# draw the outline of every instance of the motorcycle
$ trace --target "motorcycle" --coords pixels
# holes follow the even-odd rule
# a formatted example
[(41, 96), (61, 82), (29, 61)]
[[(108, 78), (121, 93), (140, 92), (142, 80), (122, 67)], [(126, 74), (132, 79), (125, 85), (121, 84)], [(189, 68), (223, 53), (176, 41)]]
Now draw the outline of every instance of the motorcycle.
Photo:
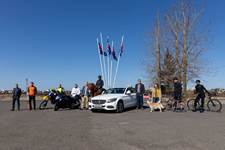
[(53, 104), (55, 104), (55, 100), (56, 96), (57, 96), (56, 91), (50, 91), (50, 89), (48, 95), (46, 95), (42, 98), (42, 102), (40, 103), (39, 108), (40, 110), (47, 109), (47, 105), (50, 100), (51, 104), (55, 105)]
[(80, 106), (80, 98), (81, 100), (80, 96), (77, 96), (73, 98), (73, 97), (65, 95), (60, 95), (60, 94), (56, 96), (55, 101), (54, 111), (58, 111), (61, 107), (63, 109), (67, 108), (74, 109), (78, 109)]

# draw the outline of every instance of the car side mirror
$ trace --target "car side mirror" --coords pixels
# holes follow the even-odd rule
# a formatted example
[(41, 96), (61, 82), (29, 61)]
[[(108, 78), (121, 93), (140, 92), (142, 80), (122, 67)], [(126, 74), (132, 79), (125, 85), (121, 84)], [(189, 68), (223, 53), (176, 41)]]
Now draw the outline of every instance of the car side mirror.
[(129, 89), (126, 93), (127, 95), (131, 95), (131, 91)]

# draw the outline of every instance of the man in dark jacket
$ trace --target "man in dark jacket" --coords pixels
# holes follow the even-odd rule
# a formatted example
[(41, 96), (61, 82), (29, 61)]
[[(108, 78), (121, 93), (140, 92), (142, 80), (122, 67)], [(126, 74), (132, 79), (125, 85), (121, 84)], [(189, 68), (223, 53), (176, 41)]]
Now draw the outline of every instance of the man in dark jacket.
[(176, 109), (178, 104), (182, 99), (182, 85), (179, 81), (177, 77), (176, 77), (173, 79), (174, 83), (174, 91), (173, 95), (174, 93), (173, 97), (174, 95), (175, 105), (175, 109)]
[(204, 106), (205, 96), (205, 92), (209, 95), (211, 95), (205, 87), (201, 84), (200, 85), (201, 81), (200, 80), (196, 80), (195, 93), (196, 95), (197, 93), (197, 96), (194, 103), (194, 111), (193, 109), (194, 113), (196, 110), (197, 104), (199, 101), (200, 100), (201, 100), (200, 111), (201, 113), (204, 112)]
[(143, 96), (145, 91), (145, 87), (144, 84), (142, 84), (140, 79), (138, 79), (137, 84), (135, 86), (136, 95), (137, 105), (137, 109), (143, 109)]
[(12, 107), (11, 111), (14, 111), (15, 109), (15, 104), (17, 100), (17, 108), (19, 112), (20, 108), (20, 97), (22, 93), (21, 89), (20, 89), (18, 84), (15, 85), (17, 86), (13, 89), (12, 94), (13, 95), (12, 98)]
[(104, 80), (103, 82), (102, 78), (100, 74), (98, 77), (97, 83), (96, 81), (96, 85), (98, 89), (102, 89), (104, 85)]

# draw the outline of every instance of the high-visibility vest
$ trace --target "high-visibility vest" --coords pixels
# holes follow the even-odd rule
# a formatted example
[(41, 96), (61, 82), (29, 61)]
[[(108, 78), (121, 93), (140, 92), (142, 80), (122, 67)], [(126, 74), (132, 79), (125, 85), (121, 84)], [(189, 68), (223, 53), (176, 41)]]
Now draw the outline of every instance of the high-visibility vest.
[(36, 87), (35, 86), (32, 86), (28, 87), (28, 95), (31, 96), (35, 96), (36, 94)]

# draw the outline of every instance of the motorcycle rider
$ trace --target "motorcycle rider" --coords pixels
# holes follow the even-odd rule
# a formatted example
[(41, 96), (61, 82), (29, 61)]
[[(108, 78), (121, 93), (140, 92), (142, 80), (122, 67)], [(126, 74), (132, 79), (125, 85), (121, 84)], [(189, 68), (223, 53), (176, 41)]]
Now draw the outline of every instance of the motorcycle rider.
[(58, 94), (63, 95), (64, 95), (64, 89), (62, 85), (60, 84), (57, 90)]
[(72, 88), (71, 95), (73, 98), (80, 97), (81, 92), (79, 87), (78, 84), (74, 84), (76, 85)]
[(197, 96), (194, 103), (194, 110), (192, 111), (196, 112), (197, 102), (198, 104), (199, 100), (201, 100), (200, 111), (200, 113), (204, 112), (204, 107), (205, 95), (205, 91), (209, 96), (211, 95), (206, 88), (202, 85), (200, 80), (196, 80), (195, 93), (196, 95), (197, 93)]

